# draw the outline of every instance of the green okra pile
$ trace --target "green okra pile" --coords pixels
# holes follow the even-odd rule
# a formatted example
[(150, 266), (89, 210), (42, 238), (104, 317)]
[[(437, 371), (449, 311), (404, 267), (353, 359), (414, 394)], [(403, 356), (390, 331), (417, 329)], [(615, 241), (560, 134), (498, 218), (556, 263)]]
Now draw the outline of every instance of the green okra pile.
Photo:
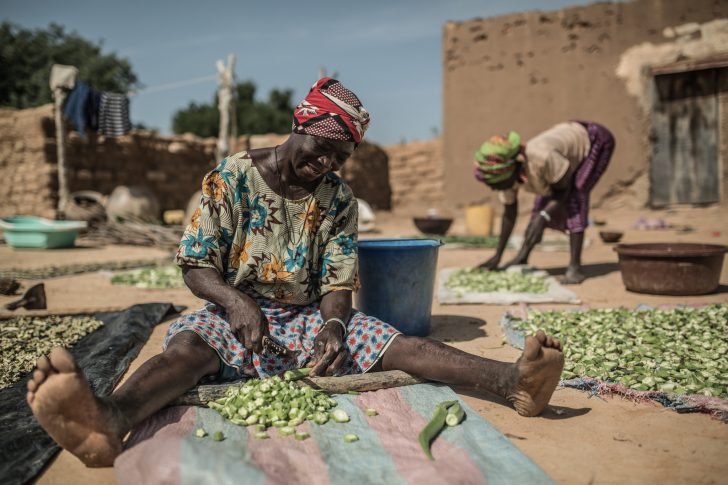
[(502, 292), (543, 294), (548, 291), (548, 284), (543, 276), (532, 274), (526, 274), (515, 271), (489, 271), (477, 268), (465, 268), (452, 273), (445, 284), (447, 288), (459, 293), (479, 293)]
[(86, 335), (101, 327), (103, 323), (90, 316), (58, 316), (36, 317), (22, 316), (0, 321), (0, 389), (10, 386), (19, 380), (22, 375), (34, 369), (38, 358), (49, 353), (54, 346), (70, 347)]
[(111, 277), (112, 284), (133, 286), (141, 288), (154, 289), (160, 289), (181, 288), (185, 286), (182, 276), (181, 269), (175, 265), (168, 265), (146, 268), (117, 274)]
[(584, 311), (538, 311), (530, 313), (527, 320), (516, 319), (516, 327), (527, 335), (532, 334), (541, 329), (562, 341), (566, 362), (561, 378), (566, 379), (585, 376), (623, 384), (635, 390), (657, 390), (672, 394), (697, 394), (728, 398), (728, 305), (712, 305), (702, 308), (679, 308), (668, 310), (595, 309)]
[(330, 419), (339, 423), (348, 422), (350, 418), (344, 410), (332, 408), (337, 407), (337, 402), (322, 391), (314, 389), (307, 385), (298, 385), (292, 382), (307, 374), (308, 368), (286, 372), (284, 379), (277, 376), (265, 379), (253, 379), (240, 386), (231, 386), (226, 392), (225, 397), (208, 403), (208, 407), (218, 412), (234, 424), (242, 426), (256, 425), (256, 437), (261, 438), (267, 437), (266, 431), (270, 426), (278, 428), (281, 436), (292, 436), (300, 440), (308, 438), (308, 433), (296, 431), (296, 427), (306, 421), (311, 421), (320, 425), (326, 424)]

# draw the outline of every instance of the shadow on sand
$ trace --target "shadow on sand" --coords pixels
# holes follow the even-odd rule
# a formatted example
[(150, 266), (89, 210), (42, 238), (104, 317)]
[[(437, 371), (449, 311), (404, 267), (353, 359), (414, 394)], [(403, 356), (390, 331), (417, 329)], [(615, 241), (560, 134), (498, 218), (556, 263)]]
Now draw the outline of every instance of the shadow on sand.
[[(591, 412), (591, 408), (587, 407), (579, 408), (572, 408), (564, 406), (548, 405), (538, 417), (551, 420), (561, 420), (579, 417)], [(468, 396), (494, 403), (501, 404), (506, 407), (512, 408), (509, 401), (496, 395), (485, 392), (477, 392), (473, 390), (453, 386), (453, 390), (459, 394)], [(487, 419), (487, 413), (478, 412)]]
[[(615, 263), (606, 263), (584, 264), (582, 267), (582, 271), (587, 278), (602, 276), (619, 271), (618, 263), (614, 262)], [(561, 276), (565, 274), (567, 267), (563, 266), (564, 267), (543, 268), (550, 276)]]
[(432, 315), (431, 320), (431, 330), (429, 336), (438, 340), (444, 341), (445, 343), (469, 341), (481, 337), (487, 336), (487, 332), (481, 328), (486, 324), (485, 320), (479, 318), (459, 315)]

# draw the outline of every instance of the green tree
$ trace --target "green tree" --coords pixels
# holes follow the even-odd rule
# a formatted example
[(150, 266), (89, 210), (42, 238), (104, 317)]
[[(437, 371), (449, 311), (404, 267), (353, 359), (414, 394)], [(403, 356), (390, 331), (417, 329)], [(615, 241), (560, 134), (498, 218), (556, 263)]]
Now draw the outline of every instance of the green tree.
[(82, 37), (75, 32), (65, 32), (64, 27), (52, 22), (47, 29), (27, 29), (8, 22), (3, 22), (0, 26), (0, 106), (23, 108), (38, 106), (52, 101), (52, 94), (49, 85), (50, 69), (53, 64), (63, 64), (75, 66), (79, 69), (79, 79), (85, 81), (101, 91), (126, 92), (138, 86), (138, 80), (128, 60), (119, 57), (114, 53), (106, 54), (102, 52), (102, 44), (92, 42)]
[[(271, 90), (266, 101), (256, 101), (256, 84), (249, 79), (236, 84), (236, 107), (238, 134), (288, 133), (291, 128), (293, 107), (292, 98), (294, 92), (290, 89), (281, 90), (275, 89)], [(202, 137), (219, 136), (219, 113), (217, 105), (217, 96), (214, 96), (213, 101), (209, 104), (190, 102), (186, 108), (176, 111), (173, 117), (172, 130), (177, 134), (190, 132)]]

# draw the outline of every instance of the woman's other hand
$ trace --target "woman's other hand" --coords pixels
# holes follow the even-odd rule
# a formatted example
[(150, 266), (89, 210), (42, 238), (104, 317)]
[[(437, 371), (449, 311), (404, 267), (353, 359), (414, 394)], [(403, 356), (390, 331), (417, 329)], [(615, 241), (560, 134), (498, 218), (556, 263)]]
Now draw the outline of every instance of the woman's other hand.
[(344, 333), (342, 325), (335, 321), (331, 321), (322, 328), (314, 340), (314, 355), (311, 364), (312, 369), (310, 375), (315, 376), (333, 375), (342, 365), (347, 355), (347, 351), (343, 343)]

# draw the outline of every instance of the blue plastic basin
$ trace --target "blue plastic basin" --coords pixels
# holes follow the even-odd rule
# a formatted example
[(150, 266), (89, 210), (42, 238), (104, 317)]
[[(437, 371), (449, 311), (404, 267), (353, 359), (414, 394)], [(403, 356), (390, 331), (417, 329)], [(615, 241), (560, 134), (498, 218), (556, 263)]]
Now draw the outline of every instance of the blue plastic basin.
[(15, 216), (13, 217), (0, 218), (0, 228), (3, 232), (3, 236), (9, 246), (16, 248), (40, 248), (47, 249), (73, 247), (79, 230), (86, 227), (86, 221), (57, 221), (31, 216)]
[(359, 241), (359, 271), (361, 287), (356, 294), (356, 307), (365, 314), (373, 316), (392, 325), (404, 334), (412, 336), (424, 336), (429, 334), (438, 251), (442, 243), (438, 240), (416, 239), (372, 239)]

